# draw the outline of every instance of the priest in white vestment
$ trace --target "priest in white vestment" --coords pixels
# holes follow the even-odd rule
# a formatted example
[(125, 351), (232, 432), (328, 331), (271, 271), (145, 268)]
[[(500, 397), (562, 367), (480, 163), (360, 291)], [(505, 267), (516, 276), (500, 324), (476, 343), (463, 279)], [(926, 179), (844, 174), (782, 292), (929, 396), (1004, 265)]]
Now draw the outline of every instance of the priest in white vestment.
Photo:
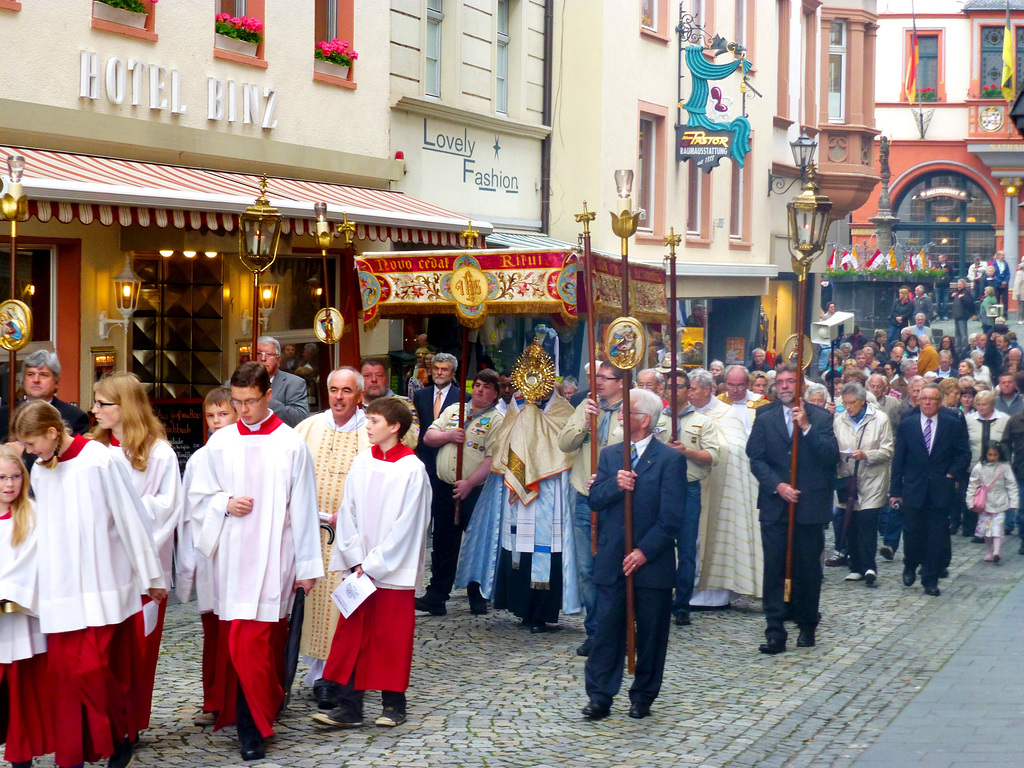
[(273, 722), (285, 696), (278, 677), (288, 627), (281, 621), (287, 616), (295, 589), (301, 587), (308, 593), (324, 572), (320, 549), (315, 477), (312, 458), (303, 439), (271, 412), (269, 377), (264, 366), (251, 362), (241, 365), (231, 377), (232, 404), (239, 413), (239, 423), (214, 434), (206, 445), (206, 461), (197, 466), (189, 488), (189, 503), (198, 535), (198, 551), (212, 559), (217, 614), (228, 626), (230, 660), (238, 676), (237, 713), (222, 711), (214, 728), (230, 723), (232, 713), (237, 715), (240, 750), (244, 761), (263, 758), (266, 738), (273, 734)]
[(702, 516), (698, 542), (698, 572), (697, 587), (689, 605), (696, 607), (725, 607), (738, 595), (760, 597), (762, 593), (763, 558), (757, 506), (757, 483), (750, 469), (745, 447), (749, 431), (735, 415), (731, 407), (713, 397), (714, 382), (709, 372), (698, 369), (690, 372), (690, 402), (697, 411), (710, 417), (716, 424), (720, 444), (719, 461), (713, 468), (703, 496), (706, 513)]

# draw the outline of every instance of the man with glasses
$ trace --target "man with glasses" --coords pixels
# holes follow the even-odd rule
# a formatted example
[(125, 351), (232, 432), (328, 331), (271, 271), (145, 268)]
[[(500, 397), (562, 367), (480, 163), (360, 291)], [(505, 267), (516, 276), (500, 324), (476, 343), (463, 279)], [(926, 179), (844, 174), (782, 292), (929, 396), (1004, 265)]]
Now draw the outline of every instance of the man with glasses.
[[(313, 455), (320, 521), (335, 526), (338, 510), (343, 500), (346, 480), (355, 455), (370, 447), (364, 411), (359, 407), (364, 384), (362, 375), (353, 368), (346, 366), (332, 371), (327, 378), (329, 408), (323, 412), (313, 415), (302, 421), (295, 429)], [(338, 686), (330, 681), (321, 679), (338, 621), (339, 613), (330, 596), (341, 581), (341, 573), (329, 573), (324, 588), (316, 590), (306, 600), (302, 634), (301, 651), (311, 668), (305, 682), (312, 685), (319, 709), (329, 710), (337, 706)], [(325, 570), (329, 564), (334, 546), (328, 543), (329, 534), (321, 529), (321, 552)]]
[(307, 383), (299, 377), (280, 369), (281, 345), (274, 337), (264, 336), (257, 339), (257, 353), (256, 360), (265, 367), (269, 375), (272, 394), (269, 407), (287, 426), (294, 427), (309, 415), (309, 400)]
[[(623, 396), (622, 372), (607, 361), (600, 364), (597, 376), (597, 399), (590, 395), (576, 409), (558, 435), (558, 445), (562, 452), (573, 456), (570, 482), (575, 493), (573, 521), (575, 553), (581, 594), (586, 612), (585, 622), (586, 640), (575, 651), (581, 656), (589, 656), (597, 624), (596, 607), (597, 594), (593, 581), (594, 558), (591, 547), (591, 521), (588, 482), (594, 470), (591, 466), (591, 441), (596, 440), (599, 452), (609, 445), (622, 443), (622, 428), (617, 416), (621, 409)], [(597, 435), (590, 435), (590, 418), (597, 414)]]
[(300, 586), (308, 593), (324, 574), (319, 535), (318, 503), (313, 459), (303, 439), (269, 408), (273, 394), (267, 369), (255, 361), (242, 364), (230, 378), (232, 403), (240, 418), (237, 424), (214, 433), (207, 444), (204, 460), (195, 468), (188, 494), (197, 551), (212, 559), (211, 568), (219, 588), (217, 611), (228, 640), (230, 661), (238, 677), (237, 704), (238, 735), (242, 760), (259, 760), (265, 756), (265, 739), (273, 734), (273, 723), (285, 697), (279, 674), (287, 632), (283, 621), (292, 605), (292, 595)]
[(938, 583), (945, 553), (949, 547), (949, 521), (953, 506), (957, 502), (956, 481), (966, 475), (971, 456), (966, 422), (948, 409), (941, 408), (941, 390), (935, 383), (924, 384), (918, 396), (919, 409), (906, 415), (897, 427), (890, 485), (890, 505), (902, 507), (904, 520), (904, 560), (903, 583), (908, 587), (914, 584), (919, 566), (924, 593), (933, 596), (940, 595)]

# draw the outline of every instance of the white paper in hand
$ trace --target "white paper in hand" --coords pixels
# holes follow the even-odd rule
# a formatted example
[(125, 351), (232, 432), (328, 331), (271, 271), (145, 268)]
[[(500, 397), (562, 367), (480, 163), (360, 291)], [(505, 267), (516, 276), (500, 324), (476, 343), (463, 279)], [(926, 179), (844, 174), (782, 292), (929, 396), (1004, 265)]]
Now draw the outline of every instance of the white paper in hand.
[(159, 616), (159, 603), (155, 602), (150, 602), (145, 604), (142, 608), (144, 623), (144, 635), (149, 636), (155, 629), (157, 625)]
[(370, 577), (366, 575), (360, 576), (353, 572), (341, 582), (331, 596), (343, 617), (348, 618), (376, 589)]

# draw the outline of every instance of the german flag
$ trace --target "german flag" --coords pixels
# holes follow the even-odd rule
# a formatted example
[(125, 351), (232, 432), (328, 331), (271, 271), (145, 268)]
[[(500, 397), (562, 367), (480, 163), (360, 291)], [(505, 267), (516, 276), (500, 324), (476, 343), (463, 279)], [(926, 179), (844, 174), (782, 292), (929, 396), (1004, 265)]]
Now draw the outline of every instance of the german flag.
[(919, 58), (918, 39), (916, 30), (912, 33), (910, 53), (908, 60), (904, 81), (904, 92), (908, 102), (913, 103), (916, 101), (916, 81)]

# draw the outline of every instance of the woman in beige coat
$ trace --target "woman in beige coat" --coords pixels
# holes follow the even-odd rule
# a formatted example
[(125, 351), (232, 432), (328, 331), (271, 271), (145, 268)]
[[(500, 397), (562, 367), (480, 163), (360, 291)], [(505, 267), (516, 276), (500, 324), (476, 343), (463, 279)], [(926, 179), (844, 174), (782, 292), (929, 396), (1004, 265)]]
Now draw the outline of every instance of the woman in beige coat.
[(1021, 259), (1018, 263), (1013, 283), (1012, 296), (1017, 305), (1017, 325), (1024, 325), (1024, 259)]
[(845, 411), (835, 414), (834, 429), (840, 453), (840, 460), (837, 472), (839, 479), (848, 478), (846, 486), (852, 491), (840, 505), (845, 511), (843, 523), (849, 560), (850, 574), (846, 577), (847, 581), (864, 581), (867, 586), (874, 586), (877, 580), (877, 567), (875, 559), (879, 511), (887, 504), (891, 461), (893, 454), (893, 434), (888, 417), (876, 407), (866, 402), (868, 392), (858, 382), (849, 382), (840, 389)]

